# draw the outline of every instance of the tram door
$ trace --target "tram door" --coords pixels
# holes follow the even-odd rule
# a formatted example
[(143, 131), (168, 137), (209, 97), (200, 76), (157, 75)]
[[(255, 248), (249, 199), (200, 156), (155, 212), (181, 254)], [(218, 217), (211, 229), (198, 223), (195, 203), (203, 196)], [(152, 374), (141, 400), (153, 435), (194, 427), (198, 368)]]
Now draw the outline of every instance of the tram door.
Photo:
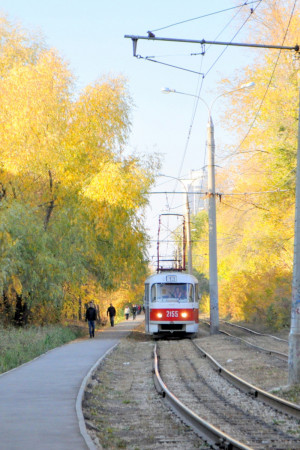
[(145, 295), (144, 299), (145, 315), (145, 332), (148, 333), (149, 331), (150, 312), (149, 303), (149, 291), (150, 287), (149, 283), (146, 283), (145, 286)]

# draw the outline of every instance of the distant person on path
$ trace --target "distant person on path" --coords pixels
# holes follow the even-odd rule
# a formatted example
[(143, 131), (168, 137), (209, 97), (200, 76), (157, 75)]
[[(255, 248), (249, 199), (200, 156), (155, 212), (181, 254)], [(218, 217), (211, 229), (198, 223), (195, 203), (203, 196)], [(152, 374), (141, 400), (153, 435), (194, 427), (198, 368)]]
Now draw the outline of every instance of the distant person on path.
[(111, 302), (110, 305), (107, 310), (107, 317), (109, 314), (111, 327), (115, 326), (114, 325), (114, 320), (116, 313), (116, 311), (113, 305), (112, 304)]
[(127, 305), (124, 310), (124, 315), (125, 313), (126, 320), (128, 320), (130, 312), (130, 309)]
[(133, 305), (132, 309), (133, 321), (136, 317), (137, 309), (136, 305)]
[(93, 302), (89, 302), (89, 306), (86, 311), (86, 321), (88, 322), (90, 338), (92, 338), (94, 337), (95, 327), (95, 321), (97, 318), (97, 312), (94, 306)]

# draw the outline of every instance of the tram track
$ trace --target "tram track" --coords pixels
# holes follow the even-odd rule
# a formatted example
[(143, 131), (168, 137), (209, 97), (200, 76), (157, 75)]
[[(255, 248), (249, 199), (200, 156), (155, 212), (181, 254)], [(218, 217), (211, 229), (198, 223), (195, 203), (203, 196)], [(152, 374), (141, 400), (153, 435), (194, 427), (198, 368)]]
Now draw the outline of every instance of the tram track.
[[(274, 356), (284, 361), (288, 361), (288, 341), (284, 339), (271, 335), (257, 332), (248, 328), (244, 327), (224, 321), (222, 321), (220, 325), (219, 333), (220, 333), (244, 343), (249, 346), (255, 349), (266, 353)], [(209, 322), (205, 321), (200, 321), (207, 326), (210, 326)], [(226, 330), (228, 329), (233, 330), (233, 333)], [(245, 340), (245, 333), (247, 337)]]
[(220, 322), (223, 323), (237, 329), (248, 332), (249, 333), (258, 336), (262, 336), (271, 338), (277, 341), (288, 343), (288, 340), (286, 339), (281, 338), (277, 336), (272, 335), (265, 333), (258, 332), (252, 329), (236, 324), (223, 320)]
[[(219, 375), (228, 375), (226, 370), (220, 366), (211, 367), (212, 361), (203, 349), (199, 349), (190, 341), (184, 340), (182, 341), (163, 341), (156, 345), (155, 368), (155, 383), (158, 390), (184, 420), (191, 424), (198, 434), (204, 435), (208, 442), (216, 448), (244, 449), (248, 448), (259, 449), (299, 449), (299, 443), (300, 429), (299, 420), (292, 418), (290, 414), (300, 417), (300, 409), (297, 405), (294, 412), (292, 403), (282, 412), (282, 402), (285, 403), (285, 409), (289, 402), (280, 401), (276, 403), (276, 397), (266, 393), (268, 398), (272, 397), (273, 407), (268, 406), (258, 400), (262, 400), (262, 391), (248, 384), (241, 392), (243, 380), (238, 379), (239, 387), (235, 387)], [(296, 429), (297, 437), (293, 434)]]

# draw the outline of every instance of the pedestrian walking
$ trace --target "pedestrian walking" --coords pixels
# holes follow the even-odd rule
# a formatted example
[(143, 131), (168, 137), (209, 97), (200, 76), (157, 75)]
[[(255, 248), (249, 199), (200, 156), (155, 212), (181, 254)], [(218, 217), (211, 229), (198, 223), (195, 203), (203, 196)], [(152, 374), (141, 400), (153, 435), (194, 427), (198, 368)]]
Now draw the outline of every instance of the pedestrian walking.
[(137, 309), (136, 305), (133, 305), (132, 309), (133, 321), (136, 317), (137, 311)]
[(128, 320), (130, 312), (130, 309), (127, 305), (124, 310), (124, 314), (126, 318), (126, 320)]
[(107, 317), (109, 314), (111, 327), (115, 326), (114, 325), (114, 321), (116, 313), (116, 310), (112, 304), (111, 302), (110, 305), (107, 310)]
[(90, 303), (89, 301), (89, 306), (86, 311), (86, 320), (88, 323), (90, 338), (92, 338), (94, 337), (95, 329), (95, 321), (97, 318), (97, 312), (92, 301)]

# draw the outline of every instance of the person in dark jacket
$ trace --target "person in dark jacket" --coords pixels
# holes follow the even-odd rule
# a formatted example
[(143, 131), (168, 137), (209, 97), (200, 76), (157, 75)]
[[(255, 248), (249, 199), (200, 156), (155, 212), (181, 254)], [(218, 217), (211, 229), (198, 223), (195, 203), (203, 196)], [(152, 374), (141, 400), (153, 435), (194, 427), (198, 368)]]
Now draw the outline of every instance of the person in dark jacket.
[(93, 302), (89, 302), (89, 306), (86, 311), (86, 321), (88, 322), (90, 338), (92, 338), (94, 337), (95, 327), (95, 321), (97, 318), (97, 313), (95, 308)]
[(111, 326), (113, 327), (114, 325), (114, 321), (116, 313), (116, 310), (112, 304), (111, 302), (110, 305), (107, 310), (107, 317), (109, 314)]
[(132, 309), (133, 321), (136, 317), (137, 311), (137, 306), (135, 305), (133, 305)]

